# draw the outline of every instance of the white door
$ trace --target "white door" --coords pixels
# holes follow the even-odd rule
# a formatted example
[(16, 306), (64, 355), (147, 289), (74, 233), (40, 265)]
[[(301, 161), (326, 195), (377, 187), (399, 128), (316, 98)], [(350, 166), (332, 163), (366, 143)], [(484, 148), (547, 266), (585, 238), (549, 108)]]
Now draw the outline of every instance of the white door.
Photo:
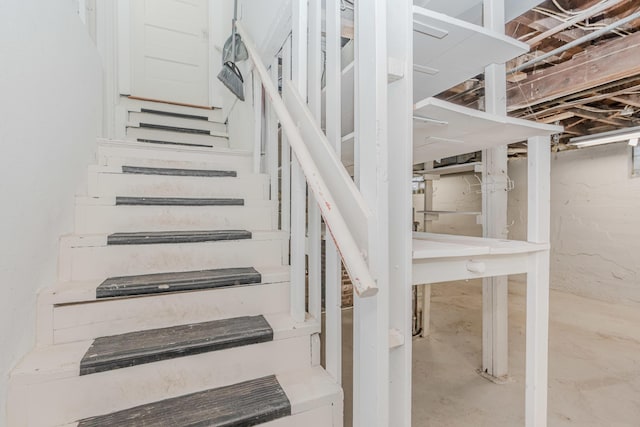
[(208, 0), (133, 0), (131, 4), (132, 8), (132, 42), (131, 46), (132, 66), (131, 95), (142, 98), (201, 106), (210, 106), (209, 93), (209, 56)]

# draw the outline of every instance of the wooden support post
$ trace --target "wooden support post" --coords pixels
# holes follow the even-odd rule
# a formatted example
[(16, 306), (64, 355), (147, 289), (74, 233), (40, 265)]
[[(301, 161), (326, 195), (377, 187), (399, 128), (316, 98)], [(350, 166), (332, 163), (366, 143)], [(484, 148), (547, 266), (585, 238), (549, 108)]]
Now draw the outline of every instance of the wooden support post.
[[(547, 423), (548, 352), (549, 285), (549, 251), (541, 251), (530, 255), (530, 263), (527, 278), (526, 321), (526, 344), (525, 423), (526, 427), (546, 427)], [(550, 142), (548, 137), (535, 137), (528, 140), (528, 240), (537, 243), (548, 243), (550, 239)]]
[[(341, 27), (341, 0), (326, 0), (326, 101), (325, 105), (326, 133), (328, 139), (336, 151), (337, 157), (341, 158), (341, 39), (340, 35)], [(325, 338), (325, 365), (327, 371), (337, 383), (342, 383), (342, 346), (341, 279), (342, 275), (341, 260), (333, 239), (327, 237), (325, 249), (325, 311), (326, 315)]]
[[(292, 161), (291, 180), (291, 265), (291, 312), (294, 320), (300, 322), (305, 321), (305, 274), (306, 206), (306, 181), (298, 160), (295, 157)], [(292, 6), (292, 79), (304, 99), (306, 99), (307, 89), (307, 22), (308, 14), (306, 1), (293, 1)]]
[[(483, 280), (483, 373), (496, 379), (508, 375), (508, 277), (491, 277)], [(483, 150), (483, 233), (484, 237), (507, 238), (507, 192), (508, 188), (507, 163), (508, 159), (507, 146)], [(487, 112), (500, 115), (506, 115), (506, 70), (504, 64), (494, 64), (485, 69), (485, 99)], [(485, 27), (504, 35), (504, 0), (484, 0)]]
[[(431, 293), (431, 284), (426, 284), (422, 286), (422, 314), (421, 337), (428, 337), (430, 334), (430, 315)], [(424, 192), (424, 199), (423, 208), (424, 212), (433, 210), (433, 181), (425, 179), (424, 183), (425, 187)], [(431, 232), (431, 222), (427, 220), (427, 214), (423, 212), (423, 232)], [(433, 162), (430, 162), (430, 167), (433, 168)]]
[(388, 168), (387, 85), (387, 0), (370, 0), (365, 2), (355, 2), (355, 126), (357, 182), (364, 199), (373, 213), (368, 225), (368, 264), (379, 290), (375, 297), (354, 299), (354, 369), (353, 427), (391, 426), (389, 415), (389, 232)]
[(252, 74), (253, 80), (253, 93), (254, 125), (254, 135), (253, 172), (257, 174), (262, 171), (262, 160), (263, 126), (262, 128), (263, 120), (263, 96), (261, 80), (257, 72), (255, 70)]
[[(278, 121), (272, 106), (267, 102), (266, 107), (266, 151), (267, 169), (270, 179), (270, 197), (272, 201), (278, 202), (279, 196), (279, 182), (278, 177), (279, 173), (278, 168), (279, 159), (278, 140)], [(273, 82), (277, 84), (279, 66), (277, 57), (275, 57), (271, 63), (270, 72), (270, 77)], [(278, 218), (274, 216), (272, 225), (275, 230), (278, 226)]]
[[(308, 0), (309, 25), (308, 38), (308, 106), (319, 126), (321, 121), (321, 82), (323, 67), (321, 55), (322, 19), (322, 0)], [(322, 300), (321, 279), (321, 216), (319, 207), (312, 192), (308, 191), (307, 195), (308, 207), (308, 252), (309, 314), (320, 322), (321, 319), (321, 304)], [(312, 339), (312, 364), (320, 365), (320, 339), (318, 334), (313, 334)]]
[[(281, 159), (280, 163), (281, 171), (281, 229), (285, 231), (290, 231), (291, 227), (291, 149), (284, 131), (281, 136)], [(283, 47), (281, 56), (282, 58), (282, 77), (283, 81), (291, 80), (291, 38), (287, 38)], [(287, 254), (286, 258), (288, 258), (288, 247)]]
[[(411, 427), (412, 381), (412, 317), (413, 311), (412, 296), (413, 292), (412, 279), (413, 258), (412, 245), (412, 188), (411, 190), (413, 143), (413, 3), (409, 0), (387, 0), (387, 55), (392, 55), (394, 62), (403, 65), (403, 77), (388, 84), (387, 133), (386, 148), (388, 171), (388, 195), (386, 224), (381, 222), (388, 230), (388, 265), (389, 331), (402, 337), (403, 342), (389, 351), (389, 424), (398, 427)], [(383, 180), (386, 178), (382, 169), (378, 178)], [(387, 77), (385, 68), (385, 81)]]

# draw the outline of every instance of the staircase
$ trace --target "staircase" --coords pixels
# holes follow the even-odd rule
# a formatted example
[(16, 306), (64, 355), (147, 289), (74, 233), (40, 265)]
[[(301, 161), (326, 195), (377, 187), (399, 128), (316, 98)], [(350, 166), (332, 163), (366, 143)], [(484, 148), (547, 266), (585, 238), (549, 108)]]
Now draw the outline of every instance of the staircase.
[(98, 164), (89, 167), (87, 195), (76, 198), (76, 233), (60, 238), (59, 282), (39, 295), (37, 347), (21, 361), (10, 377), (9, 426), (249, 426), (263, 424), (270, 426), (342, 426), (342, 388), (313, 360), (311, 351), (313, 335), (320, 333), (320, 320), (310, 317), (298, 324), (290, 317), (288, 235), (277, 229), (277, 202), (269, 200), (269, 176), (252, 173), (252, 153), (229, 149), (225, 126), (184, 107), (155, 108), (129, 112), (128, 141), (99, 140)]

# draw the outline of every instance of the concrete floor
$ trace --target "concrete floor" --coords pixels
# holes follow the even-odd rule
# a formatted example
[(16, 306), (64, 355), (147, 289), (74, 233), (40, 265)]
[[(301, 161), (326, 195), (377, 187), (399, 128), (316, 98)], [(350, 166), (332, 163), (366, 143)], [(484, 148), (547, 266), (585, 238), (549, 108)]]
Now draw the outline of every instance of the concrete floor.
[[(432, 335), (428, 338), (416, 338), (413, 342), (413, 426), (472, 426), (511, 427), (524, 426), (524, 349), (525, 343), (524, 284), (511, 283), (509, 328), (510, 342), (510, 383), (503, 385), (496, 385), (480, 377), (475, 371), (481, 366), (481, 284), (476, 281), (432, 285)], [(549, 384), (549, 426), (633, 426), (640, 427), (640, 309), (610, 304), (552, 290), (550, 307)], [(343, 323), (344, 353), (343, 382), (345, 390), (345, 426), (351, 426), (351, 401), (352, 310), (344, 310)]]

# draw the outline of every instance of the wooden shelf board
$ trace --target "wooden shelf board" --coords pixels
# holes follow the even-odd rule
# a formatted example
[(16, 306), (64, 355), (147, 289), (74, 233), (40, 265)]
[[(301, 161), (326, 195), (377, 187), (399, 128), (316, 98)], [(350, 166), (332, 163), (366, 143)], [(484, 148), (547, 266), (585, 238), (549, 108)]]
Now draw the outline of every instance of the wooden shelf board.
[[(414, 33), (414, 101), (436, 95), (483, 72), (486, 66), (492, 64), (504, 63), (529, 51), (528, 45), (511, 38), (459, 19), (414, 5), (413, 13)], [(419, 68), (425, 72), (417, 71)]]
[(481, 172), (482, 162), (471, 162), (473, 163), (458, 164), (417, 171), (413, 171), (413, 175), (436, 175), (440, 176), (444, 175), (461, 173), (470, 172)]
[[(485, 67), (493, 63), (503, 63), (520, 55), (528, 50), (528, 45), (473, 24), (436, 12), (419, 7), (414, 7), (414, 64), (433, 71), (434, 75), (414, 71), (414, 102), (436, 95), (483, 72)], [(341, 95), (342, 121), (342, 135), (346, 135), (354, 131), (354, 62), (350, 61), (342, 70)], [(326, 105), (326, 90), (322, 89), (322, 105)], [(321, 125), (325, 128), (325, 118), (323, 114)], [(423, 31), (428, 31), (437, 36), (426, 35)]]
[(435, 210), (431, 210), (423, 211), (425, 210), (416, 211), (416, 213), (420, 214), (433, 215), (479, 215), (483, 214), (481, 212), (471, 211), (453, 211)]
[(504, 116), (500, 116), (464, 107), (434, 98), (427, 98), (415, 104), (414, 109), (414, 116), (421, 119), (414, 119), (413, 152), (413, 164), (420, 163), (477, 151), (487, 148), (494, 147), (527, 140), (528, 137), (550, 135), (562, 132), (562, 126), (548, 125)]
[(440, 234), (430, 233), (414, 233), (413, 244), (413, 259), (415, 260), (462, 257), (466, 258), (475, 256), (492, 255), (502, 255), (532, 253), (545, 250), (549, 248), (549, 244), (539, 244), (522, 241), (495, 239), (475, 237)]

